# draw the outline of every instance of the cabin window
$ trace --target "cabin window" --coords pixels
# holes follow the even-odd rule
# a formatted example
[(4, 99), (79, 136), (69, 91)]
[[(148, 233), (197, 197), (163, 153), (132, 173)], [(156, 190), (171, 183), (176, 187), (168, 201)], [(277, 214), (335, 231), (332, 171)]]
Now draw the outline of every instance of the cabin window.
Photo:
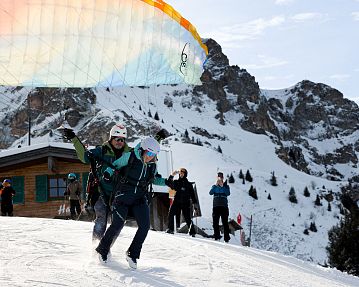
[(64, 197), (64, 192), (66, 191), (67, 183), (66, 179), (66, 175), (56, 175), (54, 176), (48, 176), (48, 182), (49, 198), (57, 198)]

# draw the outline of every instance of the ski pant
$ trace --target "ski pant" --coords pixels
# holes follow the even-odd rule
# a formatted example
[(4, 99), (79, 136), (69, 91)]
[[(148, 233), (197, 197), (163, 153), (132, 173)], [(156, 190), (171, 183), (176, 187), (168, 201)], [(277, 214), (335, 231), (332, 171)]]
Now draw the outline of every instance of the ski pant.
[(12, 202), (8, 203), (4, 202), (1, 202), (1, 215), (4, 216), (13, 216), (13, 206)]
[(174, 217), (176, 214), (176, 224), (179, 227), (181, 211), (185, 219), (185, 221), (187, 225), (190, 230), (189, 231), (190, 234), (193, 235), (195, 234), (195, 229), (193, 225), (193, 223), (191, 219), (190, 208), (190, 202), (186, 202), (180, 203), (182, 202), (176, 202), (176, 200), (174, 200), (169, 212), (168, 219), (168, 228), (170, 231), (174, 231)]
[(109, 212), (110, 211), (108, 206), (102, 196), (100, 196), (96, 202), (94, 209), (96, 217), (94, 221), (93, 236), (93, 240), (101, 240), (104, 235), (106, 230)]
[[(70, 202), (70, 209), (71, 217), (74, 218), (75, 218), (77, 212), (77, 215), (80, 215), (81, 211), (81, 208), (80, 203), (78, 199), (71, 199)], [(76, 213), (75, 211), (76, 209)]]
[(229, 210), (227, 206), (215, 206), (217, 207), (213, 207), (213, 214), (212, 212), (213, 221), (214, 237), (217, 241), (221, 238), (219, 226), (219, 220), (221, 217), (223, 227), (224, 229), (224, 239), (226, 243), (230, 240), (229, 231), (228, 218), (229, 214)]
[(150, 228), (150, 216), (149, 207), (146, 199), (145, 198), (139, 202), (129, 205), (119, 203), (113, 206), (112, 222), (99, 244), (98, 248), (107, 254), (116, 239), (120, 233), (125, 223), (128, 212), (131, 210), (134, 217), (138, 226), (135, 236), (128, 250), (132, 258), (139, 258), (141, 252), (142, 246), (147, 236), (148, 232)]

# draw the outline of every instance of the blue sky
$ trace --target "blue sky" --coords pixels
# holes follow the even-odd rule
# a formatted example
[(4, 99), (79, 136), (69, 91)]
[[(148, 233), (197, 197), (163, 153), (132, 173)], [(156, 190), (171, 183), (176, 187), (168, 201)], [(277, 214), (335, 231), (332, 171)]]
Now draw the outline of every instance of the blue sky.
[(304, 79), (327, 84), (341, 91), (345, 97), (359, 102), (359, 0), (193, 0), (167, 0), (166, 2), (173, 6), (186, 18), (195, 25), (201, 37), (214, 39), (221, 45), (231, 64), (247, 69), (257, 80), (261, 88), (276, 89), (289, 87)]

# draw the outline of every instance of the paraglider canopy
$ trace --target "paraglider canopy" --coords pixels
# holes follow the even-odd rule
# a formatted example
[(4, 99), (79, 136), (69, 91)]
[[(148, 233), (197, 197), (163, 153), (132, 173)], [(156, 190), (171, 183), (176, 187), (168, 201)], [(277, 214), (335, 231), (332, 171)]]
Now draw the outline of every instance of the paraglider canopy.
[(57, 0), (1, 0), (0, 8), (0, 85), (43, 87), (90, 87), (101, 86), (105, 87), (184, 83), (199, 84), (207, 49), (193, 25), (185, 19), (171, 6), (160, 0), (109, 0), (93, 1), (73, 0), (69, 1)]

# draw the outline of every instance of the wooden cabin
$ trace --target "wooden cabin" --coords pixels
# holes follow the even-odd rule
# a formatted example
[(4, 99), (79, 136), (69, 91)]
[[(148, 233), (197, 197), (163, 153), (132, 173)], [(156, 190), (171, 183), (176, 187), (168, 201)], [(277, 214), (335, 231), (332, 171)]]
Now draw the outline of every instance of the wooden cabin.
[[(7, 178), (12, 179), (12, 185), (16, 192), (13, 200), (14, 204), (14, 216), (36, 217), (47, 218), (54, 218), (58, 216), (64, 203), (66, 203), (63, 195), (67, 185), (67, 175), (71, 172), (77, 175), (83, 187), (83, 191), (82, 198), (85, 198), (86, 185), (89, 171), (89, 165), (83, 164), (77, 157), (76, 152), (71, 144), (51, 142), (51, 143), (34, 145), (0, 152), (0, 180)], [(169, 207), (168, 187), (153, 186), (154, 190), (154, 197), (150, 208), (151, 216), (151, 227), (155, 230), (165, 230), (167, 226), (167, 218)], [(166, 178), (172, 170), (172, 165), (170, 151), (166, 150), (161, 150), (158, 165), (159, 172)]]

